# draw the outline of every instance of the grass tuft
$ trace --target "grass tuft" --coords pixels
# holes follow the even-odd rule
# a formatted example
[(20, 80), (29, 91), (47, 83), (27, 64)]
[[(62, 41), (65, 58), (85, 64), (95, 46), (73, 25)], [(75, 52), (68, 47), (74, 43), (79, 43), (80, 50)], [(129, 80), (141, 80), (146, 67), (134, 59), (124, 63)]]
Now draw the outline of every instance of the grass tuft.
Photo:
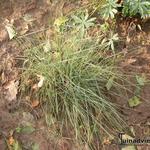
[[(26, 60), (24, 64), (24, 71), (21, 78), (22, 82), (21, 89), (22, 93), (26, 93), (26, 95), (32, 96), (32, 98), (37, 99), (46, 106), (45, 112), (49, 118), (49, 123), (53, 124), (57, 122), (63, 128), (71, 128), (73, 133), (75, 134), (75, 138), (79, 140), (80, 139), (85, 142), (92, 143), (94, 138), (102, 139), (104, 134), (110, 136), (111, 136), (118, 131), (118, 132), (122, 131), (125, 126), (125, 124), (121, 118), (116, 108), (115, 104), (112, 103), (109, 93), (116, 95), (121, 93), (117, 92), (122, 87), (118, 82), (117, 84), (117, 79), (122, 77), (117, 70), (114, 60), (111, 56), (106, 56), (106, 53), (102, 49), (103, 46), (98, 42), (98, 38), (94, 37), (80, 38), (76, 34), (72, 33), (66, 33), (64, 34), (57, 34), (50, 40), (45, 44), (46, 43), (33, 44), (36, 45), (29, 48), (28, 47), (25, 51)], [(44, 79), (42, 86), (37, 90), (33, 89), (34, 85), (38, 82), (38, 76), (42, 76)], [(116, 91), (111, 89), (117, 89)], [(47, 45), (46, 52), (45, 49)]]

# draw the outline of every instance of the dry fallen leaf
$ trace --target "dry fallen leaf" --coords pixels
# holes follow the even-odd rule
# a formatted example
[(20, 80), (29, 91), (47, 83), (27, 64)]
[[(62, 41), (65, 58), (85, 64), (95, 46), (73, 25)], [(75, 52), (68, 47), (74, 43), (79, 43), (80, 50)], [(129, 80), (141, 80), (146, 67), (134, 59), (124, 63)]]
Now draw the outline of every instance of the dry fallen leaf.
[(130, 40), (129, 36), (126, 37), (126, 42), (129, 43), (130, 43), (131, 39)]
[(104, 145), (108, 145), (112, 143), (111, 142), (109, 138), (104, 138), (103, 143)]
[(5, 85), (4, 89), (5, 87), (6, 93), (6, 97), (8, 101), (11, 101), (16, 100), (17, 92), (18, 94), (18, 89), (19, 81), (14, 82), (16, 81), (14, 80), (10, 81), (7, 85)]
[(32, 88), (32, 89), (36, 90), (42, 87), (45, 79), (42, 75), (38, 75), (36, 76), (40, 79), (38, 79), (39, 82), (33, 85)]
[(4, 84), (7, 80), (4, 72), (2, 72), (1, 76), (0, 80), (1, 78), (1, 83)]
[(38, 87), (40, 88), (44, 85), (43, 84), (45, 78), (41, 75), (37, 75), (37, 77), (39, 77)]
[(33, 90), (37, 90), (38, 89), (38, 85), (36, 84), (35, 83), (32, 87)]
[(8, 140), (9, 145), (13, 145), (15, 141), (13, 137), (14, 136), (10, 136)]
[(30, 96), (26, 96), (25, 99), (26, 101), (30, 101)]
[(135, 60), (137, 59), (131, 58), (129, 58), (126, 62), (127, 64), (131, 64), (137, 61)]
[(29, 25), (26, 23), (25, 22), (22, 26), (22, 30), (20, 31), (20, 35), (22, 35), (26, 34), (29, 30)]
[(32, 108), (34, 108), (38, 106), (40, 102), (37, 100), (33, 100), (31, 104)]
[(11, 24), (7, 24), (5, 27), (8, 33), (10, 40), (14, 38), (17, 34), (15, 30), (14, 29), (13, 25)]
[(128, 59), (124, 62), (122, 63), (123, 67), (130, 65), (133, 63), (134, 63), (138, 60), (134, 58), (130, 58)]
[(25, 14), (23, 17), (24, 21), (30, 24), (31, 23), (37, 19), (35, 18), (34, 17), (34, 16), (30, 14)]

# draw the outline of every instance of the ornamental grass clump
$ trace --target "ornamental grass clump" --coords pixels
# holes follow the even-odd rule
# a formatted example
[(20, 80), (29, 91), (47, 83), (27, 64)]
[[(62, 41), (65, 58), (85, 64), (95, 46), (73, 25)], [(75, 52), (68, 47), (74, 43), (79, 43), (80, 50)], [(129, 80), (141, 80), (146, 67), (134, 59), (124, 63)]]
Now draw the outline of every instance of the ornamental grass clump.
[(21, 78), (22, 82), (21, 88), (21, 92), (24, 93), (34, 99), (38, 99), (45, 109), (46, 116), (49, 118), (49, 125), (57, 123), (64, 129), (71, 128), (74, 134), (76, 139), (81, 139), (89, 143), (92, 142), (95, 137), (102, 139), (102, 135), (105, 134), (109, 136), (118, 131), (122, 131), (125, 124), (120, 117), (115, 105), (111, 101), (109, 93), (117, 95), (114, 91), (115, 88), (119, 90), (121, 86), (117, 81), (118, 78), (120, 78), (120, 73), (115, 69), (117, 68), (113, 59), (109, 56), (107, 56), (102, 47), (106, 47), (101, 45), (99, 41), (100, 37), (93, 37), (79, 38), (78, 34), (74, 34), (74, 32), (71, 33), (57, 34), (51, 40), (47, 38), (46, 42), (38, 44), (36, 43), (25, 50), (26, 61), (24, 63), (23, 73)]

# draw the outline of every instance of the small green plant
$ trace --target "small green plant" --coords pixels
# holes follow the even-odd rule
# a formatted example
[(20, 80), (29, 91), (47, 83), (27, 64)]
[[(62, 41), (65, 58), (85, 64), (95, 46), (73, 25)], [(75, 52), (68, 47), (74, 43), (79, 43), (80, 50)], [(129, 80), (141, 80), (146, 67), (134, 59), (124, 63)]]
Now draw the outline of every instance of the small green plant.
[(115, 2), (117, 1), (115, 0), (107, 0), (106, 3), (106, 5), (105, 3), (101, 9), (102, 12), (101, 12), (103, 19), (107, 20), (107, 19), (111, 18), (112, 20), (114, 18), (116, 13), (118, 12), (117, 9), (117, 8), (121, 6)]
[(112, 50), (113, 54), (115, 54), (115, 48), (114, 43), (118, 41), (119, 39), (118, 35), (116, 32), (115, 34), (112, 32), (110, 32), (109, 36), (104, 38), (102, 42), (102, 45), (103, 43), (106, 47), (108, 49)]
[(122, 12), (124, 16), (135, 16), (136, 14), (140, 14), (141, 17), (144, 18), (149, 16), (150, 14), (150, 1), (148, 0), (131, 0), (133, 1), (129, 0), (124, 0), (123, 4), (123, 8)]
[(101, 43), (105, 48), (105, 50), (112, 50), (113, 54), (115, 54), (115, 44), (119, 39), (119, 38), (118, 34), (113, 32), (112, 30), (114, 29), (110, 27), (114, 25), (111, 24), (111, 26), (106, 22), (100, 26), (100, 30), (102, 31), (103, 35), (104, 35), (102, 40)]
[(57, 18), (54, 23), (55, 30), (58, 32), (64, 32), (66, 28), (66, 23), (68, 22), (68, 18), (64, 16)]
[(22, 148), (17, 140), (15, 140), (13, 144), (10, 148), (12, 150), (22, 150)]
[[(122, 4), (118, 4), (116, 0), (106, 0), (106, 2), (102, 4), (104, 5), (100, 7), (97, 6), (97, 7), (96, 11), (97, 10), (99, 11), (103, 18), (104, 19), (106, 20), (110, 18), (113, 19), (117, 13), (119, 9), (120, 9), (123, 15), (126, 16), (132, 17), (138, 15), (138, 14), (142, 17), (140, 18), (145, 18), (150, 16), (150, 1), (148, 0), (123, 0), (123, 3)], [(97, 1), (97, 3), (96, 2), (93, 4), (98, 5), (99, 1), (98, 3), (98, 0)]]
[(72, 15), (73, 20), (75, 27), (80, 34), (82, 38), (84, 36), (88, 28), (94, 26), (94, 20), (95, 22), (96, 18), (89, 18), (89, 15), (87, 11), (79, 13), (79, 15)]

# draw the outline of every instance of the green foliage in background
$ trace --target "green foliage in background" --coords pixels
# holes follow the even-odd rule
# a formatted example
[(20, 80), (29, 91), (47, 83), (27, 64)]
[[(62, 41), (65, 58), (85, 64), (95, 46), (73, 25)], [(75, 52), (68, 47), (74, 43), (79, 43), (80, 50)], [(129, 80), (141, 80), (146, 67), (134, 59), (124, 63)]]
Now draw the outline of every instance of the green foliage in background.
[[(132, 17), (138, 15), (138, 13), (141, 17), (142, 18), (146, 18), (150, 16), (150, 1), (148, 0), (122, 0), (124, 1), (120, 4), (117, 4), (117, 0), (106, 0), (105, 3), (101, 3), (97, 0), (98, 1), (93, 3), (94, 7), (101, 15), (105, 20), (112, 19), (114, 18), (117, 13), (120, 7), (122, 9), (120, 9), (124, 17), (125, 16)], [(98, 5), (100, 4), (101, 6)]]
[(115, 2), (117, 1), (113, 0), (108, 0), (105, 2), (107, 3), (103, 5), (101, 12), (102, 17), (107, 20), (107, 19), (111, 18), (112, 20), (114, 18), (116, 13), (118, 12), (117, 9), (117, 8), (121, 6)]
[(122, 12), (124, 16), (135, 16), (136, 14), (140, 14), (140, 15), (142, 18), (149, 17), (150, 13), (150, 1), (148, 0), (124, 0), (123, 4), (123, 8)]
[(94, 25), (94, 20), (95, 22), (96, 18), (90, 18), (89, 20), (89, 15), (87, 11), (86, 10), (84, 14), (83, 12), (77, 15), (72, 15), (72, 16), (74, 23), (75, 26), (78, 32), (80, 32), (81, 37), (82, 37), (86, 34), (85, 33), (89, 27), (95, 26)]

